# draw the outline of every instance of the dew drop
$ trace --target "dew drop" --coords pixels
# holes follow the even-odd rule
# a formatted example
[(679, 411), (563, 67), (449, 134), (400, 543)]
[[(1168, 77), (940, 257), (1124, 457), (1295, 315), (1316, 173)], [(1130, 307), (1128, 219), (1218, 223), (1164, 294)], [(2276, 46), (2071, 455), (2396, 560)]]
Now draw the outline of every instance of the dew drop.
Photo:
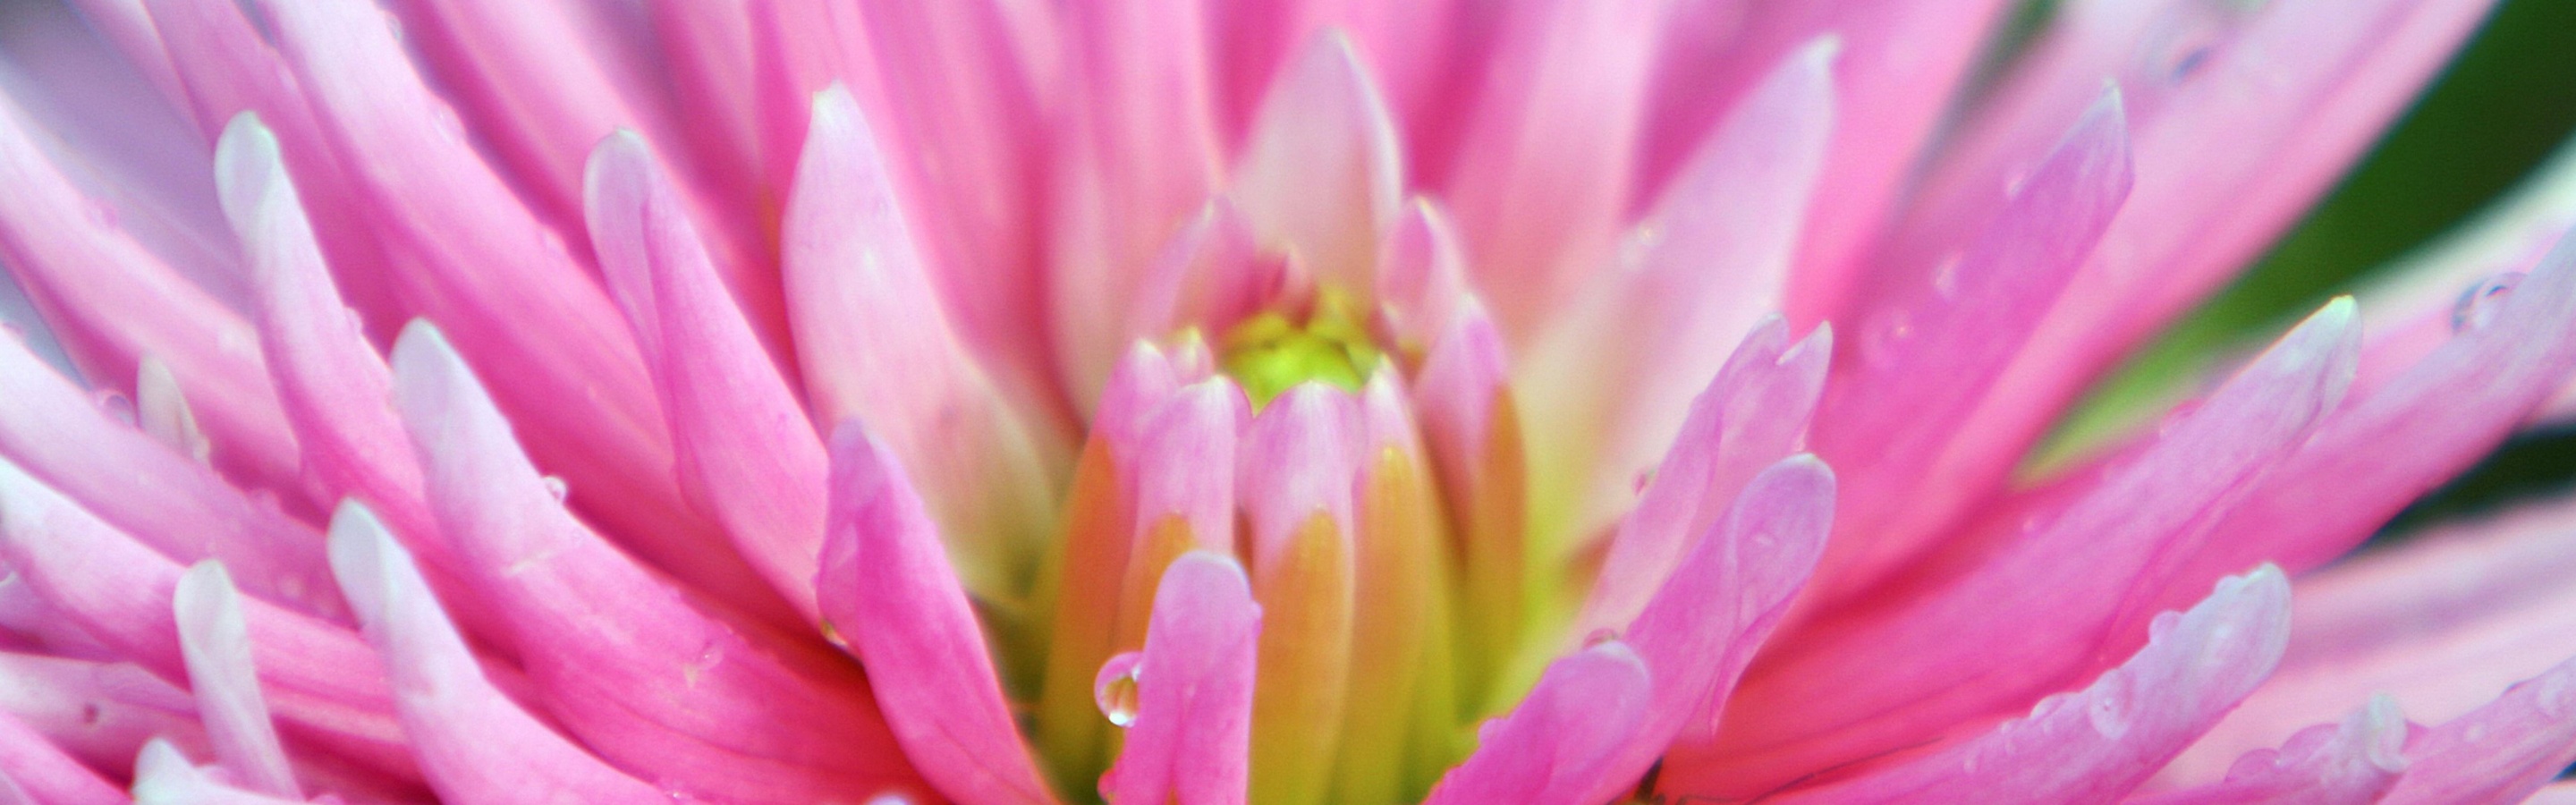
[(2462, 736), (2464, 741), (2470, 743), (2482, 742), (2485, 738), (2489, 727), (2483, 723), (2474, 723), (2467, 727)]
[(1932, 276), (1932, 288), (1939, 297), (1945, 300), (1953, 299), (1958, 295), (1959, 273), (1962, 257), (1959, 253), (1952, 253), (1943, 259), (1936, 268)]
[(2133, 685), (2129, 674), (2114, 670), (2100, 679), (2086, 697), (2086, 717), (2095, 731), (2106, 738), (2116, 739), (2122, 737), (2130, 727), (2133, 695)]
[(111, 389), (104, 389), (93, 393), (93, 400), (100, 410), (111, 418), (131, 428), (137, 425), (137, 414), (135, 405), (130, 397), (121, 392)]
[(2452, 315), (2452, 326), (2455, 333), (2482, 329), (2491, 324), (2505, 300), (2525, 275), (2515, 271), (2494, 276), (2479, 282), (2467, 289), (2456, 303)]
[(1140, 701), (1138, 682), (1141, 676), (1142, 657), (1140, 652), (1125, 652), (1111, 658), (1103, 664), (1095, 683), (1095, 701), (1103, 715), (1112, 724), (1121, 727), (1131, 726), (1136, 718)]
[(568, 483), (559, 476), (549, 474), (542, 477), (541, 480), (548, 494), (559, 503), (565, 502), (568, 497)]

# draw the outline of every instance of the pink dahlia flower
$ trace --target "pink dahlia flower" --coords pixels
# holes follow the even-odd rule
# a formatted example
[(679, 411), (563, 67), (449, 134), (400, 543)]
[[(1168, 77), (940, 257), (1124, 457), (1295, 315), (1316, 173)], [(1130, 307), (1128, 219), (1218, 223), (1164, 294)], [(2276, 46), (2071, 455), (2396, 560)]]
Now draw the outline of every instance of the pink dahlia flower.
[(84, 0), (0, 5), (0, 255), (45, 320), (0, 357), (0, 801), (914, 802), (1453, 803), (2507, 801), (2541, 790), (2576, 753), (2576, 509), (2556, 503), (2331, 566), (2403, 506), (2545, 411), (2576, 365), (2576, 249), (2541, 253), (2576, 217), (2576, 166), (2365, 301), (2335, 300), (2162, 421), (2049, 473), (2014, 469), (2084, 384), (2260, 250), (2341, 171), (2485, 12), (2486, 0), (2071, 0), (2019, 56), (1966, 92), (2003, 0), (1220, 2), (328, 0)]

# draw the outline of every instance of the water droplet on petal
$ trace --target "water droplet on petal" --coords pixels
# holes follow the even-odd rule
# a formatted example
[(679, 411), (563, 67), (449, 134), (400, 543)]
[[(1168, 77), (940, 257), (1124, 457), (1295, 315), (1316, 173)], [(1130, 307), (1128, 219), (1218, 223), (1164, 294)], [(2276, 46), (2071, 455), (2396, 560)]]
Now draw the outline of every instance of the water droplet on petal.
[(1932, 288), (1940, 298), (1947, 300), (1955, 298), (1958, 292), (1959, 271), (1963, 256), (1954, 252), (1943, 259), (1936, 268), (1932, 276)]
[(2462, 736), (2465, 742), (2474, 743), (2483, 741), (2489, 728), (2483, 723), (2476, 723), (2470, 725), (2464, 732)]
[(112, 389), (103, 389), (93, 393), (94, 403), (109, 417), (127, 426), (132, 427), (137, 425), (137, 411), (132, 399), (123, 393)]
[(2544, 715), (2554, 719), (2564, 714), (2576, 693), (2576, 684), (2571, 684), (2570, 674), (2552, 673), (2539, 678), (2535, 683), (2539, 686), (2535, 693), (2535, 707)]
[(2455, 305), (2452, 316), (2453, 332), (2466, 332), (2482, 329), (2490, 324), (2508, 297), (2525, 275), (2518, 272), (2508, 272), (2484, 280), (2468, 288)]
[(1141, 676), (1142, 656), (1140, 652), (1127, 652), (1112, 657), (1103, 664), (1095, 683), (1095, 701), (1103, 715), (1114, 725), (1124, 727), (1132, 725), (1136, 718), (1140, 700), (1138, 682)]
[(568, 497), (568, 484), (561, 477), (549, 474), (542, 477), (541, 481), (549, 494), (553, 498), (559, 503), (565, 502)]
[(2129, 673), (2115, 670), (2102, 677), (2086, 696), (2087, 717), (2093, 728), (2105, 738), (2117, 739), (2125, 734), (2131, 723), (2133, 687)]

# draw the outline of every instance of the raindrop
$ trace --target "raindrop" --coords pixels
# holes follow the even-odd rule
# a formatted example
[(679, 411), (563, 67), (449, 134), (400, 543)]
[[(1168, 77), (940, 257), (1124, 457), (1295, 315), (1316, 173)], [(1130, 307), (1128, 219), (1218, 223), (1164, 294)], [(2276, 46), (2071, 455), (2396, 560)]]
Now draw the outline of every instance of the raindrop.
[(112, 389), (102, 389), (93, 394), (94, 403), (109, 417), (129, 427), (137, 426), (137, 412), (132, 399), (123, 393)]
[(1959, 271), (1963, 256), (1954, 252), (1943, 259), (1936, 268), (1932, 276), (1932, 289), (1943, 300), (1952, 300), (1958, 295)]
[(1884, 317), (1868, 330), (1863, 340), (1862, 355), (1865, 361), (1876, 366), (1884, 366), (1896, 360), (1895, 352), (1899, 346), (1913, 337), (1914, 330), (1910, 314), (1900, 310)]
[(2133, 685), (2129, 674), (2116, 670), (2103, 676), (2087, 694), (2086, 715), (2094, 730), (2105, 738), (2118, 739), (2129, 730), (2132, 709)]
[(568, 497), (568, 483), (559, 476), (549, 474), (542, 477), (541, 481), (549, 495), (559, 503), (565, 502)]
[(1101, 712), (1114, 726), (1125, 727), (1132, 725), (1136, 718), (1140, 701), (1138, 682), (1141, 676), (1142, 656), (1137, 652), (1125, 652), (1110, 658), (1102, 667), (1095, 684), (1095, 701)]
[(2489, 727), (2483, 723), (2472, 723), (2464, 732), (2462, 736), (2464, 741), (2470, 743), (2482, 742), (2485, 738)]
[(2465, 332), (2482, 329), (2491, 324), (2505, 300), (2525, 275), (2518, 272), (2508, 272), (2485, 279), (2469, 287), (2455, 304), (2452, 315), (2453, 332)]

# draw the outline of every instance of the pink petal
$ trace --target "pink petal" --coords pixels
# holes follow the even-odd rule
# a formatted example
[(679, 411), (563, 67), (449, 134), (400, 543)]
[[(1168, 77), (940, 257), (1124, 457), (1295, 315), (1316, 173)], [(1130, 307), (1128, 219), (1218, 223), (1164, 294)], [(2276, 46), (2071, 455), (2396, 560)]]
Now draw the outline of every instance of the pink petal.
[(2540, 789), (2576, 759), (2576, 718), (2571, 718), (2571, 694), (2576, 694), (2576, 661), (2568, 661), (2538, 677), (2515, 685), (2496, 701), (2469, 714), (2411, 736), (2405, 750), (2409, 768), (2383, 803), (2512, 802)]
[(248, 323), (125, 234), (106, 207), (84, 195), (44, 153), (15, 104), (0, 95), (0, 184), (12, 188), (0, 201), (0, 255), (82, 372), (111, 388), (133, 389), (141, 361), (148, 355), (165, 364), (183, 387), (216, 446), (217, 466), (244, 483), (284, 486), (295, 477), (292, 440), (273, 391), (257, 379), (266, 375)]
[(0, 711), (5, 711), (8, 723), (0, 732), (27, 731), (35, 744), (21, 744), (22, 737), (7, 738), (8, 746), (41, 746), (99, 774), (128, 775), (137, 750), (150, 738), (161, 737), (200, 751), (207, 747), (206, 735), (196, 718), (190, 694), (139, 666), (118, 662), (100, 662), (18, 653), (0, 653), (0, 675), (11, 683), (0, 687)]
[(1791, 345), (1786, 324), (1775, 316), (1762, 322), (1740, 345), (1697, 399), (1661, 465), (1656, 467), (1632, 510), (1619, 524), (1585, 606), (1570, 635), (1587, 636), (1600, 629), (1621, 630), (1642, 611), (1709, 528), (1731, 509), (1748, 481), (1788, 453), (1800, 439), (1824, 381), (1831, 345), (1831, 330), (1822, 327)]
[(1860, 292), (1856, 359), (1838, 368), (1836, 390), (1820, 405), (1815, 424), (1816, 449), (1849, 479), (1844, 526), (1830, 557), (1830, 592), (1845, 593), (1879, 580), (1911, 559), (1980, 496), (1999, 485), (2021, 455), (2014, 445), (1985, 440), (1971, 430), (1920, 426), (1925, 422), (1960, 422), (1991, 399), (1996, 383), (2082, 266), (2128, 196), (2133, 178), (2121, 96), (2114, 89), (2101, 96), (1982, 234), (1927, 284)]
[[(144, 547), (8, 463), (0, 462), (0, 545), (9, 565), (52, 605), (103, 644), (168, 679), (186, 679), (187, 665), (171, 604), (182, 570), (178, 565)], [(289, 732), (400, 777), (415, 774), (398, 725), (394, 724), (381, 666), (353, 632), (251, 597), (241, 603), (254, 654), (271, 659), (257, 664), (261, 691)]]
[(1410, 201), (1390, 229), (1376, 261), (1377, 320), (1372, 322), (1377, 336), (1397, 354), (1409, 360), (1418, 360), (1439, 336), (1447, 332), (1468, 292), (1464, 248), (1446, 210), (1437, 201), (1417, 196)]
[(1346, 34), (1331, 30), (1313, 37), (1277, 74), (1264, 97), (1227, 190), (1267, 247), (1293, 251), (1318, 269), (1318, 279), (1353, 289), (1369, 287), (1381, 233), (1390, 228), (1398, 214), (1403, 170), (1396, 131), (1384, 101)]
[(1583, 803), (1583, 794), (1597, 784), (1619, 748), (1631, 739), (1650, 706), (1649, 673), (1645, 663), (1624, 644), (1613, 639), (1552, 662), (1530, 694), (1507, 715), (1488, 722), (1478, 729), (1478, 751), (1446, 773), (1425, 801), (1427, 805), (1466, 805), (1474, 803)]
[(855, 420), (838, 427), (832, 442), (831, 519), (818, 578), (824, 615), (868, 670), (870, 683), (907, 758), (945, 795), (963, 802), (1054, 802), (1019, 737), (974, 611), (947, 558), (936, 528), (892, 455)]
[(868, 421), (922, 484), (970, 591), (1015, 598), (1030, 571), (1053, 495), (1035, 440), (956, 342), (887, 174), (889, 167), (857, 103), (848, 92), (834, 88), (812, 98), (813, 120), (782, 225), (783, 266), (791, 316), (814, 416), (825, 423), (856, 417)]
[(133, 787), (134, 801), (141, 805), (291, 805), (302, 800), (279, 797), (235, 787), (207, 770), (198, 768), (181, 752), (166, 741), (156, 740), (146, 744), (138, 756)]
[(1473, 255), (1480, 288), (1491, 294), (1499, 319), (1516, 334), (1530, 331), (1589, 268), (1608, 258), (1630, 188), (1633, 157), (1650, 66), (1650, 48), (1640, 46), (1660, 24), (1662, 3), (1521, 2), (1499, 9), (1494, 49), (1463, 140), (1443, 186)]
[(2394, 700), (2380, 695), (2337, 724), (2318, 724), (2294, 735), (2278, 750), (2258, 749), (2237, 759), (2223, 781), (2132, 800), (2143, 805), (2219, 805), (2223, 803), (2309, 802), (2376, 802), (2397, 783), (2408, 762), (2402, 753), (2409, 729)]
[(1252, 568), (1269, 567), (1290, 544), (1299, 529), (1318, 513), (1330, 517), (1340, 535), (1354, 534), (1353, 511), (1363, 434), (1357, 399), (1345, 390), (1318, 382), (1308, 382), (1288, 389), (1255, 416), (1244, 433), (1235, 464), (1236, 494), (1249, 530)]
[(697, 600), (618, 552), (563, 508), (521, 451), (492, 400), (435, 328), (415, 322), (393, 351), (396, 403), (424, 460), (431, 505), (480, 591), (511, 615), (515, 641), (542, 701), (567, 730), (619, 768), (654, 779), (656, 786), (704, 796), (805, 800), (831, 793), (915, 786), (857, 668), (834, 657), (817, 644), (770, 631), (715, 603)]
[(2187, 416), (2167, 428), (2156, 446), (2105, 477), (2100, 485), (2014, 538), (1994, 556), (1963, 575), (1931, 582), (1921, 592), (1800, 631), (1748, 678), (1717, 745), (1692, 751), (1693, 757), (1728, 759), (1707, 773), (1725, 779), (1727, 790), (1749, 793), (1769, 788), (1823, 766), (1870, 757), (1928, 740), (1964, 721), (1999, 715), (2090, 674), (2143, 639), (2150, 606), (2182, 567), (2178, 559), (2212, 540), (2210, 527), (2244, 496), (2256, 480), (2294, 451), (2339, 399), (2351, 377), (2359, 340), (2350, 301), (2344, 298), (2326, 306)]
[(125, 795), (80, 761), (68, 755), (47, 736), (36, 731), (14, 716), (0, 715), (0, 780), (5, 780), (22, 795), (20, 802), (66, 805), (112, 805), (129, 801)]
[(1175, 332), (1194, 327), (1206, 333), (1225, 333), (1244, 317), (1257, 313), (1285, 293), (1289, 278), (1286, 259), (1260, 251), (1251, 223), (1237, 205), (1221, 199), (1211, 201), (1194, 220), (1171, 239), (1141, 279), (1134, 299), (1129, 301), (1127, 331), (1130, 338), (1146, 340), (1166, 338)]
[[(1239, 437), (1253, 418), (1244, 395), (1230, 380), (1213, 378), (1181, 388), (1157, 410), (1143, 430), (1133, 452), (1135, 538), (1140, 545), (1161, 518), (1181, 516), (1200, 547), (1221, 552), (1232, 551), (1237, 504), (1236, 473), (1227, 470), (1238, 465)], [(1264, 506), (1247, 504), (1246, 511), (1263, 511)]]
[(343, 611), (309, 529), (269, 502), (243, 494), (214, 472), (110, 416), (93, 398), (54, 373), (16, 339), (0, 338), (0, 397), (12, 403), (0, 416), (0, 452), (162, 555), (184, 562), (209, 557), (224, 560), (241, 584), (258, 596), (310, 612), (329, 615)]
[(395, 707), (425, 777), (443, 798), (461, 802), (518, 800), (645, 803), (668, 800), (659, 790), (612, 768), (514, 703), (485, 676), (408, 555), (365, 507), (350, 502), (335, 512), (330, 539), (333, 566), (370, 642), (383, 657), (391, 678)]
[(1834, 517), (1835, 483), (1832, 472), (1812, 456), (1802, 454), (1782, 460), (1748, 482), (1721, 524), (1713, 524), (1622, 635), (1645, 663), (1651, 681), (1649, 703), (1634, 735), (1614, 748), (1597, 776), (1584, 783), (1582, 802), (1606, 801), (1629, 787), (1652, 766), (1678, 735), (1702, 738), (1713, 732), (1741, 673), (1761, 647), (1815, 567)]
[(290, 798), (302, 798), (261, 691), (240, 595), (218, 561), (198, 562), (179, 578), (173, 595), (177, 632), (188, 679), (219, 762), (249, 790)]
[(1907, 801), (2112, 802), (2130, 791), (2264, 680), (2281, 654), (2289, 632), (2288, 583), (2277, 568), (2266, 566), (2249, 575), (2223, 580), (2209, 598), (2185, 613), (2159, 615), (2145, 648), (2080, 691), (2050, 696), (2028, 714), (1971, 740), (1851, 778), (1765, 800), (1779, 803)]
[(499, 398), (528, 423), (531, 446), (597, 506), (585, 507), (644, 557), (723, 600), (787, 620), (767, 586), (730, 552), (715, 549), (714, 526), (686, 509), (666, 468), (673, 461), (664, 422), (632, 339), (609, 299), (471, 147), (454, 118), (420, 81), (377, 10), (354, 4), (266, 3), (283, 53), (311, 99), (334, 152), (351, 170), (349, 194), (332, 196), (364, 208), (389, 249), (418, 263), (394, 274), (412, 309), (459, 332), (459, 347), (511, 382), (495, 387)]
[(1220, 805), (1247, 801), (1255, 655), (1262, 617), (1241, 567), (1217, 553), (1191, 552), (1174, 561), (1161, 578), (1141, 660), (1134, 667), (1138, 704), (1117, 762), (1101, 780), (1102, 796), (1114, 802), (1177, 802), (1183, 805)]
[[(1470, 297), (1459, 308), (1456, 319), (1432, 346), (1414, 380), (1415, 408), (1422, 414), (1424, 439), (1445, 492), (1473, 488), (1473, 474), (1486, 464), (1485, 449), (1499, 395), (1509, 388), (1509, 366), (1500, 332), (1477, 301)], [(1452, 512), (1466, 512), (1462, 500), (1448, 500)]]
[(822, 535), (827, 457), (793, 391), (770, 362), (749, 322), (728, 296), (676, 197), (640, 138), (623, 129), (602, 142), (592, 157), (586, 181), (589, 226), (611, 289), (625, 310), (653, 374), (674, 438), (683, 490), (723, 526), (735, 549), (808, 620), (817, 617), (813, 581)]
[(1622, 253), (1547, 336), (1520, 375), (1529, 379), (1533, 417), (1567, 424), (1533, 432), (1535, 438), (1563, 443), (1537, 449), (1565, 456), (1545, 463), (1593, 467), (1583, 489), (1577, 529), (1608, 521), (1631, 500), (1635, 477), (1648, 470), (1680, 431), (1692, 399), (1719, 371), (1728, 349), (1782, 304), (1792, 256), (1838, 112), (1832, 75), (1837, 43), (1829, 38), (1809, 43), (1777, 61), (1718, 129), (1701, 142), (1682, 171), (1627, 234)]

